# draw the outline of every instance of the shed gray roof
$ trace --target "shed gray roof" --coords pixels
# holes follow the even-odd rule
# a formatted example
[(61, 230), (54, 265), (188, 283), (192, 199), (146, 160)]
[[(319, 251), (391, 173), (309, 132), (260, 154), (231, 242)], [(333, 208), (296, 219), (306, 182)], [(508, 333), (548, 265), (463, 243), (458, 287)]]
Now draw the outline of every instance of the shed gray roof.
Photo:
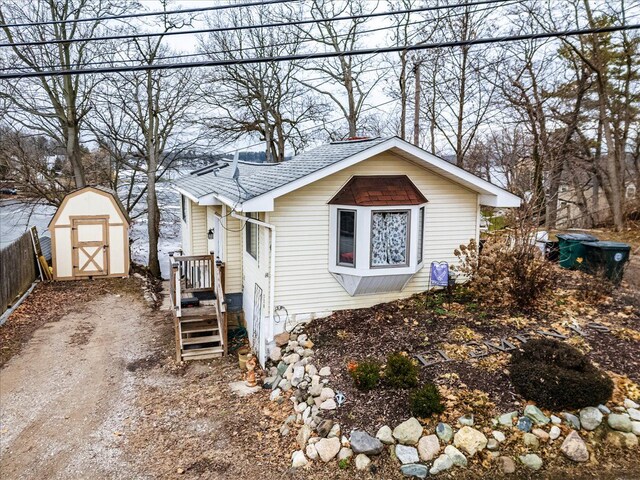
[(264, 164), (242, 162), (238, 162), (239, 174), (237, 181), (232, 178), (231, 162), (218, 162), (224, 168), (200, 175), (193, 174), (180, 178), (174, 183), (176, 187), (197, 198), (212, 194), (218, 194), (234, 202), (241, 203), (264, 194), (336, 163), (386, 141), (391, 137), (360, 140), (353, 140), (326, 144), (300, 154), (287, 161), (276, 164)]

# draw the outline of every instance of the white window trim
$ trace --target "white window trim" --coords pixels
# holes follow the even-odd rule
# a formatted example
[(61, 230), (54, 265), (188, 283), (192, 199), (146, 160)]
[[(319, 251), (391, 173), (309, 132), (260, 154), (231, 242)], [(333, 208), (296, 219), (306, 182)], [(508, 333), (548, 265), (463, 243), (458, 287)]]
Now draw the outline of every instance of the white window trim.
[[(423, 267), (424, 261), (418, 262), (415, 254), (418, 238), (417, 220), (420, 208), (425, 206), (425, 220), (423, 224), (423, 230), (426, 224), (427, 214), (426, 203), (416, 205), (370, 206), (334, 205), (329, 205), (330, 211), (329, 226), (330, 230), (329, 239), (329, 271), (333, 273), (365, 277), (370, 276), (415, 274)], [(371, 239), (371, 230), (372, 212), (387, 211), (402, 211), (410, 211), (408, 254), (409, 266), (392, 266), (386, 267), (380, 266), (370, 267)], [(338, 265), (337, 256), (338, 226), (337, 222), (338, 216), (338, 210), (356, 210), (356, 228), (355, 267)], [(424, 241), (426, 236), (423, 232), (423, 260), (425, 255)]]

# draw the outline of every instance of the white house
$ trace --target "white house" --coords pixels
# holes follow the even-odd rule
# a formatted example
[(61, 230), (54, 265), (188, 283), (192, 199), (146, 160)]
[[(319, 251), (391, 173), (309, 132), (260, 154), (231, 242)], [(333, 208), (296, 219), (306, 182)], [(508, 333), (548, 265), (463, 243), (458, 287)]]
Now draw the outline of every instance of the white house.
[(266, 164), (219, 162), (175, 181), (175, 187), (182, 195), (182, 244), (185, 255), (203, 255), (212, 251), (225, 265), (224, 291), (228, 308), (243, 308), (251, 343), (262, 361), (274, 335), (293, 323), (327, 315), (336, 310), (361, 308), (411, 295), (428, 289), (429, 266), (432, 261), (456, 262), (453, 249), (479, 237), (480, 206), (515, 207), (520, 206), (520, 198), (448, 162), (396, 137), (333, 142), (303, 153), (284, 163)]

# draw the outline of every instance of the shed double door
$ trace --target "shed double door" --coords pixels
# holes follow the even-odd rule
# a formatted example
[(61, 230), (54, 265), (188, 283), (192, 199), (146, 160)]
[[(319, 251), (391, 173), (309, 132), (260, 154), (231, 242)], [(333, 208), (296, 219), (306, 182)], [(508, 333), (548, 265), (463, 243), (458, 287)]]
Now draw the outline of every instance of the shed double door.
[(108, 274), (108, 218), (104, 217), (77, 217), (72, 220), (73, 262), (73, 273), (74, 277), (103, 276)]

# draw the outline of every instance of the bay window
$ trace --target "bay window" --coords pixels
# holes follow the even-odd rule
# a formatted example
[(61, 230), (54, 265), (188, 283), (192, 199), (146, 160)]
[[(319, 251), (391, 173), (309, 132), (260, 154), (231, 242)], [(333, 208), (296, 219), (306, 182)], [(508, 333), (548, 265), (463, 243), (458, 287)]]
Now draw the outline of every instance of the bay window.
[(355, 176), (330, 200), (330, 228), (329, 271), (350, 295), (360, 295), (402, 290), (406, 284), (423, 265), (423, 251), (425, 220), (425, 207), (427, 200), (407, 176)]

